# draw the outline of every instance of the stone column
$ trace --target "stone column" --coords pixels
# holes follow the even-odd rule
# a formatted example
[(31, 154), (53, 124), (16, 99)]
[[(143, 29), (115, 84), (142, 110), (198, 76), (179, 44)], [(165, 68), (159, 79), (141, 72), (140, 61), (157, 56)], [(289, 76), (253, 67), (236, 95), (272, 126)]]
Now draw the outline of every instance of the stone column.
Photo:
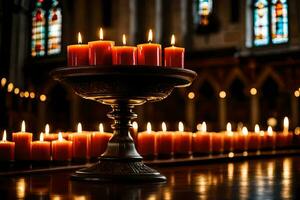
[(189, 129), (190, 127), (190, 130), (193, 130), (195, 127), (195, 107), (196, 109), (195, 102), (196, 102), (195, 99), (190, 99), (186, 98), (186, 102), (185, 115), (185, 120), (187, 124), (186, 124)]
[(256, 123), (257, 125), (259, 122), (259, 96), (257, 95), (251, 95), (251, 104), (250, 102), (251, 106), (250, 108), (251, 110), (251, 123), (250, 121), (251, 127), (255, 128), (254, 127)]
[(221, 130), (225, 130), (226, 126), (226, 114), (227, 116), (226, 109), (227, 111), (226, 106), (226, 98), (219, 98), (218, 102), (219, 100), (219, 127)]

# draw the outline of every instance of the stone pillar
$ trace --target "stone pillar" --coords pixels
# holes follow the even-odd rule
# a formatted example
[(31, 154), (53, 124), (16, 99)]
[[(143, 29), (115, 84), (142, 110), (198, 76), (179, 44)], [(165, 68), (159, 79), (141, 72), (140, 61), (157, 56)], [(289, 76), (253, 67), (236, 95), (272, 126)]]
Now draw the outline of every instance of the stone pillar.
[(226, 110), (226, 98), (219, 98), (218, 102), (219, 100), (219, 126), (220, 130), (225, 130), (226, 126), (226, 113), (227, 115)]
[(250, 105), (251, 103), (250, 109), (251, 109), (250, 113), (251, 111), (251, 120), (250, 124), (254, 129), (255, 124), (258, 124), (259, 122), (259, 96), (257, 95), (251, 95), (251, 100), (249, 101), (251, 101)]
[(291, 100), (291, 116), (292, 118), (290, 124), (291, 124), (290, 126), (291, 128), (295, 128), (295, 127), (299, 126), (299, 106), (298, 97), (295, 97), (292, 93)]

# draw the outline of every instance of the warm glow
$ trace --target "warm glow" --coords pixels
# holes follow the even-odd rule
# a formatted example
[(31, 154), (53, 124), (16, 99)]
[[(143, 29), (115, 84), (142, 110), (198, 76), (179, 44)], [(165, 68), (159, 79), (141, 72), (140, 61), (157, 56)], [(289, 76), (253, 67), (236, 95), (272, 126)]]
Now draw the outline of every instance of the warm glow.
[(273, 117), (269, 117), (271, 118), (268, 118), (267, 122), (268, 126), (270, 126), (275, 127), (277, 124), (277, 119)]
[(247, 127), (243, 127), (242, 129), (242, 133), (245, 137), (246, 136), (248, 135), (248, 131)]
[(25, 98), (28, 98), (29, 97), (29, 93), (30, 92), (26, 91), (24, 93)]
[(123, 45), (126, 45), (126, 35), (124, 34), (123, 33), (122, 38)]
[(21, 132), (25, 132), (26, 131), (25, 122), (23, 119), (21, 126)]
[(23, 98), (24, 96), (24, 92), (21, 91), (20, 93), (20, 97)]
[(198, 131), (202, 131), (202, 124), (200, 123), (199, 124), (198, 123), (196, 127)]
[(9, 92), (13, 92), (12, 91), (14, 87), (14, 84), (13, 83), (9, 83), (7, 87), (7, 91)]
[(39, 138), (40, 142), (42, 142), (44, 141), (44, 134), (42, 133), (40, 133), (40, 140)]
[(283, 123), (284, 131), (288, 131), (289, 127), (289, 121), (288, 117), (284, 117)]
[(82, 133), (82, 124), (80, 123), (78, 123), (77, 127), (77, 131), (78, 133)]
[(7, 79), (6, 78), (2, 78), (1, 81), (1, 86), (4, 87), (7, 81)]
[(138, 124), (135, 120), (132, 124), (134, 130), (137, 131), (138, 129)]
[(104, 127), (102, 123), (100, 123), (99, 126), (99, 132), (103, 133), (104, 131)]
[(254, 130), (255, 133), (259, 133), (260, 131), (259, 125), (257, 124), (256, 123)]
[(50, 131), (50, 129), (49, 124), (46, 124), (45, 127), (45, 134), (48, 135)]
[(58, 141), (63, 141), (63, 137), (61, 132), (59, 132), (58, 135)]
[(296, 127), (295, 130), (295, 135), (300, 135), (300, 127)]
[(220, 91), (219, 94), (220, 99), (221, 98), (225, 98), (226, 96), (226, 92), (224, 91)]
[(260, 136), (264, 136), (265, 135), (264, 131), (261, 131), (259, 132)]
[(150, 29), (148, 35), (148, 42), (152, 42), (153, 40), (153, 36), (152, 29)]
[(103, 40), (104, 36), (102, 27), (101, 29), (100, 27), (99, 34), (99, 39), (102, 40)]
[(294, 95), (296, 96), (294, 97), (299, 97), (300, 95), (300, 94), (299, 90), (295, 90)]
[(230, 122), (228, 122), (226, 126), (226, 131), (228, 132), (232, 132), (232, 126)]
[(42, 94), (41, 96), (40, 94), (40, 99), (42, 102), (46, 101), (47, 98), (46, 95)]
[(181, 132), (185, 131), (184, 130), (184, 126), (183, 122), (180, 121), (178, 124), (178, 130)]
[(167, 131), (167, 127), (165, 122), (162, 122), (162, 131), (165, 132)]
[(171, 45), (174, 46), (175, 44), (175, 38), (174, 34), (172, 34), (171, 39)]
[(147, 124), (147, 133), (151, 133), (152, 129), (151, 127), (151, 123), (149, 121)]
[(80, 31), (78, 34), (78, 44), (82, 44), (82, 37)]
[(251, 96), (252, 95), (256, 95), (257, 93), (257, 89), (255, 88), (251, 88), (250, 91)]
[(203, 132), (207, 132), (207, 127), (206, 122), (203, 122), (201, 127), (202, 131)]
[(19, 94), (20, 90), (19, 88), (15, 88), (14, 91), (14, 92), (16, 95)]
[(271, 126), (268, 126), (267, 133), (269, 136), (273, 136), (273, 131)]
[(30, 98), (34, 99), (35, 97), (35, 93), (34, 92), (30, 92), (29, 97), (30, 95)]
[(190, 99), (194, 99), (195, 97), (195, 93), (193, 92), (189, 92), (188, 95), (189, 100)]
[(5, 129), (3, 133), (2, 141), (6, 141), (7, 140), (7, 136), (6, 131)]

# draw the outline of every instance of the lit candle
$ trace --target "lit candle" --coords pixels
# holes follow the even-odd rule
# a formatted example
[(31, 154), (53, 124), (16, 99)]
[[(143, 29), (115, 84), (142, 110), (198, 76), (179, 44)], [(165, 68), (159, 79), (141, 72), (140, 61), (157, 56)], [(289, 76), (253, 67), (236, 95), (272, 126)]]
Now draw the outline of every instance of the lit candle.
[(13, 133), (13, 140), (15, 143), (15, 159), (18, 160), (27, 160), (27, 161), (31, 160), (31, 149), (32, 137), (32, 133), (26, 132), (25, 122), (23, 121), (22, 120), (21, 131), (19, 132)]
[(112, 63), (112, 48), (114, 45), (115, 44), (114, 41), (103, 40), (104, 38), (103, 34), (103, 30), (104, 29), (100, 28), (99, 33), (99, 39), (101, 40), (88, 42), (89, 50), (89, 64), (92, 65), (111, 65)]
[(233, 140), (234, 132), (233, 134), (231, 123), (228, 122), (226, 126), (226, 131), (224, 137), (224, 152), (232, 152), (233, 150)]
[(136, 146), (137, 146), (138, 142), (138, 138), (137, 140), (138, 134), (138, 124), (135, 120), (132, 124), (132, 127), (130, 129), (130, 134), (133, 139)]
[(169, 132), (167, 131), (167, 127), (165, 122), (163, 122), (162, 125), (162, 131), (158, 132), (156, 135), (156, 151), (159, 158), (169, 158), (172, 156), (173, 152), (173, 132)]
[(62, 134), (60, 131), (58, 135), (58, 140), (52, 142), (52, 160), (55, 161), (70, 161), (72, 158), (72, 142), (63, 139)]
[(276, 134), (276, 148), (283, 149), (289, 147), (292, 143), (292, 133), (289, 132), (289, 121), (288, 117), (284, 117), (283, 124), (283, 132), (281, 133)]
[(1, 141), (0, 142), (0, 161), (12, 161), (14, 160), (14, 156), (15, 144), (14, 142), (7, 141), (7, 137), (6, 130), (4, 130), (3, 136)]
[(185, 49), (183, 48), (175, 47), (175, 38), (174, 33), (171, 38), (171, 47), (168, 47), (164, 49), (164, 66), (169, 67), (179, 67), (183, 68), (184, 66), (184, 55)]
[(44, 141), (50, 141), (57, 140), (58, 138), (58, 134), (52, 133), (50, 135), (50, 128), (49, 124), (46, 124), (45, 127), (45, 134), (43, 135), (44, 139)]
[(100, 123), (99, 126), (99, 131), (97, 132), (93, 132), (91, 136), (91, 156), (92, 158), (96, 158), (102, 155), (105, 151), (107, 147), (108, 142), (112, 136), (112, 135), (113, 134), (104, 132), (104, 128), (102, 123)]
[(79, 31), (78, 36), (78, 44), (74, 45), (68, 45), (67, 48), (68, 62), (68, 66), (84, 66), (89, 64), (89, 50), (88, 45), (84, 44), (82, 44), (82, 37)]
[(116, 46), (112, 48), (112, 59), (113, 65), (136, 65), (137, 63), (137, 48), (132, 46), (126, 46), (126, 37), (124, 33), (122, 38), (123, 42), (123, 46)]
[(72, 155), (74, 160), (77, 161), (81, 161), (89, 159), (90, 155), (90, 134), (82, 131), (82, 127), (81, 123), (78, 123), (77, 129), (77, 133), (73, 133), (72, 138), (73, 148)]
[(149, 158), (149, 159), (154, 157), (156, 153), (155, 150), (155, 145), (156, 147), (155, 140), (155, 134), (152, 130), (151, 128), (151, 124), (149, 121), (147, 124), (147, 131), (139, 133), (138, 134), (138, 152), (145, 158)]
[(152, 43), (153, 39), (153, 34), (151, 29), (150, 28), (148, 35), (148, 41), (149, 43), (137, 45), (138, 51), (138, 64), (141, 65), (162, 66), (161, 61), (162, 58), (161, 53), (161, 45), (159, 44)]
[(37, 161), (50, 161), (51, 157), (50, 150), (50, 142), (48, 141), (44, 141), (44, 134), (42, 133), (40, 133), (40, 137), (39, 141), (36, 141), (32, 142), (32, 160)]
[(260, 148), (260, 143), (261, 137), (260, 133), (259, 128), (260, 127), (256, 126), (254, 132), (251, 132), (248, 137), (248, 150), (251, 151), (258, 151)]
[(211, 153), (212, 137), (212, 133), (208, 133), (207, 130), (207, 126), (205, 122), (203, 122), (201, 126), (201, 131), (195, 132), (197, 133), (193, 134), (192, 147), (193, 155), (197, 156), (200, 155), (206, 155)]
[(185, 132), (184, 130), (184, 126), (182, 122), (179, 122), (178, 127), (178, 132), (175, 132), (174, 137), (174, 154), (177, 156), (189, 156), (191, 152), (192, 140), (192, 133), (190, 132)]
[(267, 133), (266, 143), (267, 149), (271, 149), (273, 150), (275, 149), (276, 139), (276, 135), (275, 135), (271, 126), (268, 126)]

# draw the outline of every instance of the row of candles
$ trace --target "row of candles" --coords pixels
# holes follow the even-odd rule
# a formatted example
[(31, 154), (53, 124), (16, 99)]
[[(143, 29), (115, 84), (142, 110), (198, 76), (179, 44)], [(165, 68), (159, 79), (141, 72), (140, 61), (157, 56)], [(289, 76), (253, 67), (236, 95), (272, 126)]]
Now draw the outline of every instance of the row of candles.
[[(277, 148), (286, 148), (291, 146), (293, 137), (293, 133), (289, 131), (289, 125), (288, 118), (284, 118), (284, 130), (280, 133), (275, 133), (270, 126), (267, 131), (261, 131), (258, 125), (255, 126), (254, 132), (249, 132), (247, 128), (243, 127), (241, 131), (232, 131), (231, 124), (228, 122), (226, 131), (220, 132), (207, 132), (206, 122), (203, 122), (199, 131), (195, 133), (184, 131), (184, 125), (180, 121), (178, 125), (178, 131), (167, 131), (166, 123), (162, 122), (162, 131), (155, 132), (151, 130), (151, 124), (147, 122), (147, 130), (139, 133), (137, 123), (133, 122), (133, 127), (130, 132), (137, 146), (138, 151), (144, 158), (169, 158), (173, 156), (181, 156), (217, 154), (236, 152), (243, 152), (265, 150), (273, 150)], [(39, 141), (32, 141), (33, 134), (25, 131), (25, 123), (23, 120), (20, 132), (12, 133), (12, 142), (6, 139), (6, 131), (4, 131), (2, 141), (0, 141), (0, 160), (4, 161), (17, 160), (49, 161), (51, 160), (56, 161), (85, 160), (98, 157), (105, 152), (108, 142), (112, 135), (111, 133), (104, 132), (103, 124), (99, 124), (99, 131), (83, 131), (80, 122), (78, 125), (77, 132), (69, 132), (49, 133), (49, 124), (45, 128), (45, 133), (41, 133)]]
[[(122, 37), (123, 46), (115, 46), (115, 41), (104, 40), (102, 27), (99, 32), (99, 40), (95, 41), (88, 42), (88, 44), (82, 44), (82, 37), (80, 33), (78, 33), (78, 44), (74, 45), (69, 45), (67, 48), (68, 62), (68, 66), (83, 66), (90, 65), (94, 66), (109, 65), (141, 65), (158, 66), (162, 66), (162, 54), (161, 45), (156, 43), (152, 43), (153, 39), (153, 34), (151, 29), (149, 30), (148, 37), (148, 43), (135, 46), (126, 46), (126, 37), (124, 33)], [(175, 37), (176, 36), (172, 35), (171, 40), (171, 46), (164, 48), (164, 66), (169, 67), (184, 67), (184, 54), (185, 48), (175, 47)]]

